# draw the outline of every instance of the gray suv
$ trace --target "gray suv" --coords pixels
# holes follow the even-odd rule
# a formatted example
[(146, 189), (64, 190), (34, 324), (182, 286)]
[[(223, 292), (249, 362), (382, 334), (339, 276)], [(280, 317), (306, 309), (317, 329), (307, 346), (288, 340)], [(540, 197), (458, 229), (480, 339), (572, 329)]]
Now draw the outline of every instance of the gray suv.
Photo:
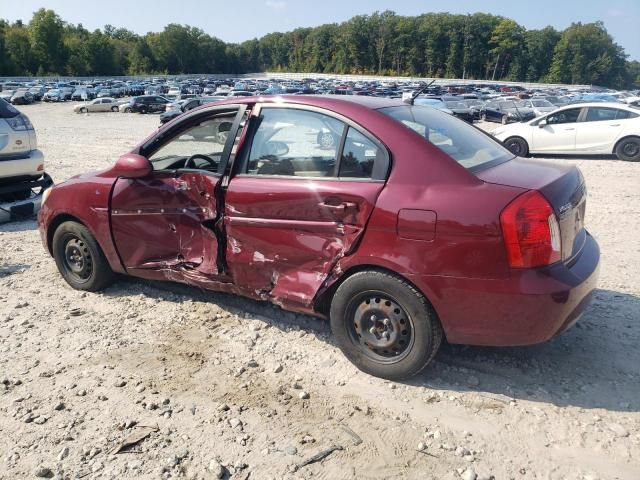
[(37, 149), (37, 141), (34, 128), (27, 116), (21, 113), (13, 106), (0, 98), (0, 222), (16, 218), (31, 216), (39, 206), (41, 194), (52, 184), (50, 177), (44, 173), (44, 158), (42, 152)]

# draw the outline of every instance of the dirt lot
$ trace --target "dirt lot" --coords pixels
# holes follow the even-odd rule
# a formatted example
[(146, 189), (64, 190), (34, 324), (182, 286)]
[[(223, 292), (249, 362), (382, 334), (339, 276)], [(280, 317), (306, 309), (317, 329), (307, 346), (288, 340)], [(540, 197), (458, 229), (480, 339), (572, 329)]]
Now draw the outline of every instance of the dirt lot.
[[(556, 340), (537, 347), (500, 349), (444, 346), (432, 367), (411, 382), (394, 384), (362, 374), (346, 361), (331, 340), (328, 327), (321, 321), (288, 313), (269, 305), (169, 284), (154, 284), (124, 279), (100, 295), (73, 291), (60, 277), (51, 258), (44, 252), (34, 221), (0, 225), (0, 478), (130, 478), (339, 479), (490, 479), (640, 479), (640, 166), (613, 160), (559, 160), (579, 164), (588, 182), (587, 225), (602, 247), (601, 282), (595, 301), (577, 326)], [(71, 104), (22, 107), (35, 125), (50, 174), (58, 183), (77, 173), (104, 168), (158, 126), (158, 116), (129, 114), (72, 114)], [(129, 453), (113, 454), (114, 448), (129, 435), (150, 434)], [(332, 446), (340, 448), (321, 461), (302, 467), (302, 461)]]

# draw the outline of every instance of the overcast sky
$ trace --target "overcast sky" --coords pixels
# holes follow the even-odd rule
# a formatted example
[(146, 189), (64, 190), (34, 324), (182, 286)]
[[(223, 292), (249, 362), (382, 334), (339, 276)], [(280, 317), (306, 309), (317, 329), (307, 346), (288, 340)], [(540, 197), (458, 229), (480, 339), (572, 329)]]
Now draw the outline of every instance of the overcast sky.
[(601, 20), (617, 43), (624, 47), (631, 59), (640, 60), (640, 0), (536, 0), (532, 1), (478, 0), (459, 0), (452, 2), (435, 2), (411, 0), (244, 0), (240, 1), (198, 0), (110, 0), (102, 2), (83, 0), (0, 0), (0, 17), (13, 21), (20, 19), (27, 22), (35, 10), (43, 7), (55, 10), (65, 21), (82, 24), (89, 29), (101, 28), (106, 24), (123, 27), (141, 34), (151, 31), (160, 31), (167, 23), (181, 23), (199, 27), (208, 33), (229, 42), (237, 42), (261, 36), (274, 31), (287, 31), (297, 27), (316, 26), (325, 23), (341, 22), (355, 15), (388, 9), (404, 15), (415, 15), (427, 12), (448, 11), (452, 13), (473, 13), (478, 11), (506, 16), (515, 20), (529, 29), (541, 28), (548, 25), (563, 29), (575, 21), (590, 22)]

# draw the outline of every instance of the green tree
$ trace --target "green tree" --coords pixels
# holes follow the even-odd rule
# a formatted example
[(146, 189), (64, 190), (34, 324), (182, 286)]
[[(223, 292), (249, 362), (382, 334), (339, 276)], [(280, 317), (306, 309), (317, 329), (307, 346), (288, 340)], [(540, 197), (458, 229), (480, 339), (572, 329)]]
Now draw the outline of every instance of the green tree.
[(39, 70), (49, 73), (59, 73), (65, 71), (66, 55), (66, 50), (64, 44), (64, 24), (60, 17), (52, 10), (42, 9), (35, 12), (29, 26), (32, 50), (34, 58), (39, 66)]

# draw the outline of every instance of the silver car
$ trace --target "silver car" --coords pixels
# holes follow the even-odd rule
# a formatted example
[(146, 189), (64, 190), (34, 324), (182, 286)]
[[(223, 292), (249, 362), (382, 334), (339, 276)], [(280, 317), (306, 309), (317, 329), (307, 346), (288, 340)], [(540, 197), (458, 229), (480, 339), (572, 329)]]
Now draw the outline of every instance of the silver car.
[(118, 107), (122, 102), (117, 100), (113, 98), (98, 98), (86, 103), (79, 104), (74, 107), (74, 112), (78, 113), (101, 112), (118, 112)]
[(37, 149), (37, 141), (34, 128), (27, 116), (19, 112), (14, 106), (0, 99), (0, 223), (9, 219), (26, 217), (33, 214), (40, 204), (40, 196), (52, 183), (51, 179), (44, 173), (44, 158), (42, 152)]
[(518, 107), (528, 108), (534, 111), (536, 117), (549, 113), (557, 109), (558, 107), (552, 103), (545, 99), (535, 99), (529, 99), (518, 102)]

